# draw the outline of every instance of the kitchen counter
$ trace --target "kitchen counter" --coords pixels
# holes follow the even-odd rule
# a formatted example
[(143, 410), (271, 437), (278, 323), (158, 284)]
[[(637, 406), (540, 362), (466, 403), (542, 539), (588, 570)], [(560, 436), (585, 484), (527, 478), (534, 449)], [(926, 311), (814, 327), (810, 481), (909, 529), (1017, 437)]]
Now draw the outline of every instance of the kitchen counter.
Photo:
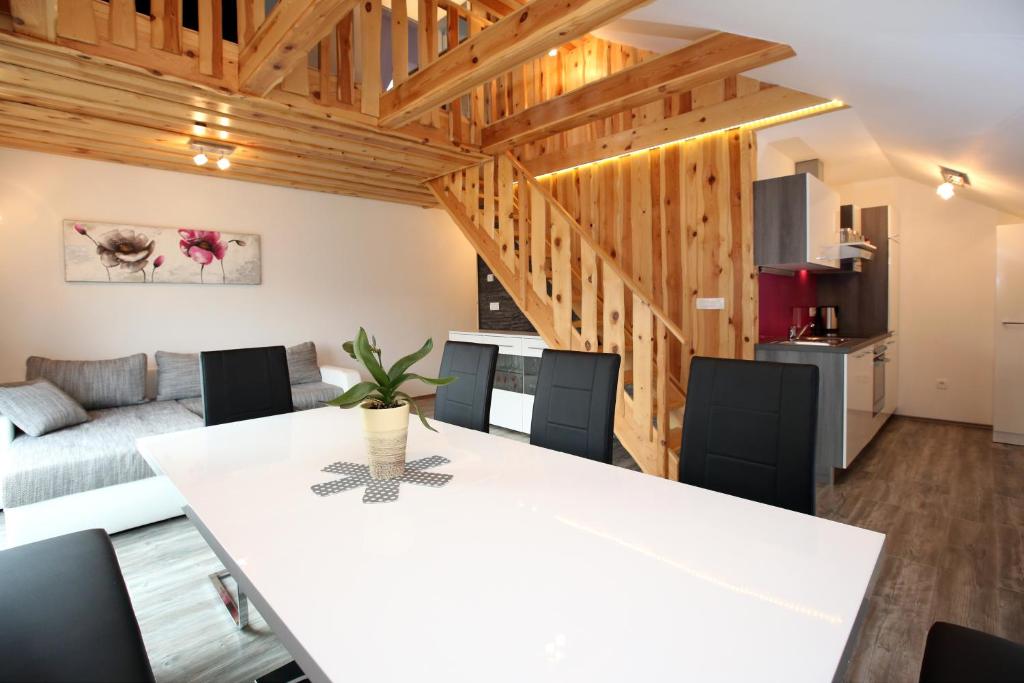
[(892, 332), (885, 332), (873, 336), (860, 338), (849, 338), (843, 343), (833, 346), (789, 342), (788, 340), (768, 341), (762, 342), (755, 345), (755, 350), (775, 351), (788, 350), (796, 350), (808, 352), (815, 352), (848, 354), (864, 348), (883, 340), (891, 336)]

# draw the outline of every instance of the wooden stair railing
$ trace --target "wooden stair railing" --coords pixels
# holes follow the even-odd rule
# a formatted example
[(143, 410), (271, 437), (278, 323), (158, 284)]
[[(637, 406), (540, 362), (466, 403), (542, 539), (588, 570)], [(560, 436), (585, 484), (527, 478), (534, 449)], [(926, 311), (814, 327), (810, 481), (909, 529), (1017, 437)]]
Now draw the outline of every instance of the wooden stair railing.
[(428, 186), (550, 348), (617, 353), (622, 357), (614, 433), (644, 472), (664, 477), (677, 477), (684, 392), (669, 374), (668, 352), (670, 335), (682, 343), (685, 338), (678, 324), (649, 296), (642, 285), (607, 252), (510, 153), (429, 181)]

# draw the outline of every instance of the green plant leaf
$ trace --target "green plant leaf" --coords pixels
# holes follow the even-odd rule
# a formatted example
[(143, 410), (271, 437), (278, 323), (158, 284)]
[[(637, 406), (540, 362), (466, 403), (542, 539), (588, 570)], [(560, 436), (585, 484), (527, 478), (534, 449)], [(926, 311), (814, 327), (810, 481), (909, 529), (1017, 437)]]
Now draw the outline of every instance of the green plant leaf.
[(365, 330), (360, 328), (354, 344), (354, 350), (359, 361), (364, 365), (378, 385), (386, 391), (390, 385), (390, 381), (388, 376), (381, 366), (374, 354)]
[(349, 389), (339, 396), (332, 400), (325, 402), (329, 405), (345, 408), (349, 408), (359, 404), (375, 392), (379, 391), (378, 385), (373, 382), (360, 382)]
[(432, 339), (429, 337), (419, 350), (400, 359), (394, 363), (388, 372), (390, 380), (394, 382), (410, 368), (414, 364), (429, 354), (433, 347)]
[(354, 350), (354, 341), (348, 341), (343, 343), (342, 347), (345, 352), (352, 358), (358, 360)]
[(450, 376), (441, 378), (430, 378), (419, 375), (415, 373), (407, 373), (399, 377), (395, 382), (396, 386), (400, 385), (405, 382), (411, 380), (418, 380), (427, 384), (435, 386), (441, 386), (449, 384), (458, 378), (454, 376)]
[(429, 423), (412, 397), (404, 392), (396, 391), (395, 396), (400, 397), (406, 400), (412, 410), (416, 413), (424, 427), (433, 432), (437, 432), (437, 430)]

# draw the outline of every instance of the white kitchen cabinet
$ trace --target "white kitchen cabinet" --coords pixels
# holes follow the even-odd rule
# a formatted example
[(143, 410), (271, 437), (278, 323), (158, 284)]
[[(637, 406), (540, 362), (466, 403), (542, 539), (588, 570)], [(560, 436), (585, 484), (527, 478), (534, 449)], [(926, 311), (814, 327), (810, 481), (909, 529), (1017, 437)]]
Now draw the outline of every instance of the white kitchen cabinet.
[(845, 359), (846, 365), (845, 448), (842, 467), (848, 467), (874, 435), (873, 411), (874, 363), (874, 347), (870, 346), (847, 355)]
[(534, 335), (523, 335), (512, 333), (451, 331), (448, 340), (499, 346), (499, 354), (491, 400), (490, 421), (493, 425), (520, 432), (529, 433), (532, 421), (533, 399), (540, 356), (547, 346), (543, 339)]
[(886, 418), (892, 415), (898, 406), (899, 390), (899, 379), (898, 375), (899, 353), (898, 338), (894, 335), (885, 341), (886, 351), (886, 363), (884, 375), (885, 379), (885, 401), (883, 413)]

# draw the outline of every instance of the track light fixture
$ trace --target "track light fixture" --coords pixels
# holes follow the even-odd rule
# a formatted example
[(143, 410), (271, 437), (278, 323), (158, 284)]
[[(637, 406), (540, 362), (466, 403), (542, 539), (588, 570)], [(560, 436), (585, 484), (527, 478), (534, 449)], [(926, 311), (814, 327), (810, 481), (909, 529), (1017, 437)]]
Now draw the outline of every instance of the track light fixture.
[(235, 146), (224, 144), (203, 139), (192, 138), (189, 142), (189, 147), (197, 153), (193, 157), (194, 164), (202, 166), (209, 162), (210, 157), (217, 157), (216, 165), (220, 170), (225, 171), (231, 167), (231, 163), (228, 157), (236, 150)]
[(955, 193), (955, 188), (969, 186), (970, 182), (966, 173), (940, 166), (940, 175), (944, 181), (937, 187), (936, 194), (944, 200), (952, 198)]

